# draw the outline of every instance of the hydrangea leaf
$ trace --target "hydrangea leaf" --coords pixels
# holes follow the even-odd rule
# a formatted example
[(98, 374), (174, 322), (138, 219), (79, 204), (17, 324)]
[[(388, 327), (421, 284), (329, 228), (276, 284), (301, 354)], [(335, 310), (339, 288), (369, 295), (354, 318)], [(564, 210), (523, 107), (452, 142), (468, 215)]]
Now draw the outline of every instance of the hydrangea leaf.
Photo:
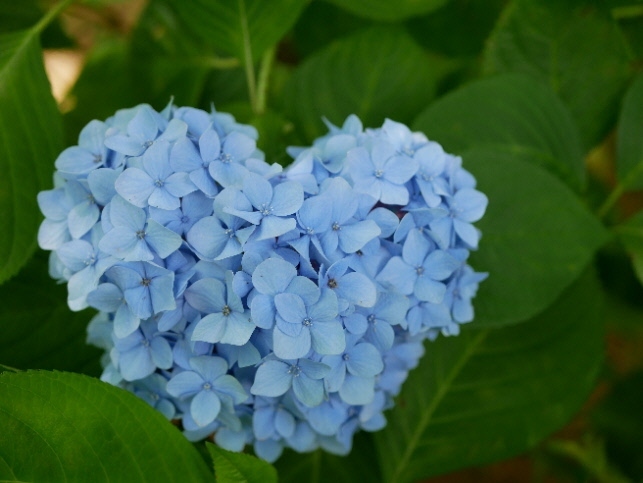
[(643, 74), (641, 74), (632, 85), (625, 96), (620, 116), (617, 134), (617, 171), (620, 182), (626, 184), (626, 188), (633, 189), (643, 189), (643, 111), (641, 107), (643, 103)]
[(491, 275), (481, 285), (474, 303), (476, 311), (475, 325), (496, 326), (521, 322), (539, 313), (553, 303), (563, 290), (578, 278), (596, 251), (607, 239), (607, 232), (594, 216), (590, 214), (569, 189), (556, 178), (530, 161), (531, 153), (494, 149), (477, 149), (464, 155), (466, 167), (478, 178), (478, 188), (487, 195), (490, 201), (484, 218), (476, 224), (483, 234), (479, 251), (472, 253), (470, 263), (478, 271), (487, 271)]
[(419, 366), (411, 372), (393, 410), (387, 414), (388, 426), (374, 436), (384, 476), (383, 481), (410, 482), (469, 466), (482, 464), (519, 454), (564, 425), (580, 407), (592, 388), (601, 366), (603, 349), (602, 299), (598, 280), (593, 272), (587, 272), (546, 311), (525, 323), (514, 327), (478, 330), (471, 324), (458, 337), (442, 338), (430, 344)]
[(272, 465), (249, 454), (231, 452), (210, 443), (205, 444), (213, 460), (216, 481), (220, 483), (277, 483), (277, 472)]
[(131, 393), (87, 376), (69, 373), (37, 371), (0, 374), (0, 426), (11, 438), (3, 438), (0, 444), (0, 479), (27, 481), (90, 481), (94, 482), (125, 481), (178, 481), (210, 482), (213, 477), (198, 452), (162, 414)]
[(439, 8), (449, 0), (404, 0), (393, 2), (386, 0), (352, 0), (348, 2), (344, 0), (327, 0), (356, 15), (370, 19), (380, 21), (397, 21), (431, 12)]
[(93, 375), (99, 375), (101, 371), (99, 363), (100, 350), (86, 344), (86, 328), (93, 311), (71, 312), (67, 305), (67, 286), (57, 284), (47, 276), (46, 254), (38, 253), (17, 276), (2, 287), (2, 303), (0, 307), (3, 334), (0, 340), (0, 363), (23, 369), (34, 368), (52, 369), (84, 372)]
[(179, 15), (191, 28), (193, 32), (218, 50), (223, 51), (240, 59), (257, 60), (267, 48), (277, 43), (296, 21), (301, 11), (307, 2), (303, 0), (275, 0), (268, 2), (261, 0), (238, 0), (215, 2), (207, 0), (188, 0), (172, 3)]
[(487, 44), (484, 61), (486, 71), (490, 73), (509, 72), (521, 72), (547, 82), (566, 104), (579, 126), (584, 145), (588, 148), (599, 142), (611, 125), (616, 114), (620, 97), (631, 74), (630, 55), (623, 37), (616, 23), (603, 8), (582, 4), (571, 8), (568, 2), (541, 2), (534, 0), (517, 0), (509, 4)]
[(643, 285), (643, 211), (628, 220), (625, 224), (616, 227), (616, 232), (625, 246), (632, 260), (632, 265), (639, 280)]
[(533, 79), (520, 74), (507, 74), (473, 82), (439, 99), (418, 116), (413, 124), (414, 129), (424, 132), (429, 138), (440, 143), (447, 152), (460, 154), (468, 149), (488, 145), (511, 147), (517, 149), (529, 148), (539, 150), (541, 155), (532, 157), (532, 161), (547, 168), (574, 187), (578, 187), (584, 179), (584, 167), (579, 134), (569, 111), (548, 87)]
[(0, 224), (3, 228), (3, 234), (0, 240), (0, 283), (15, 274), (26, 263), (36, 246), (36, 235), (40, 221), (36, 200), (37, 193), (50, 186), (53, 161), (61, 150), (63, 137), (61, 119), (44, 70), (37, 29), (0, 35), (0, 135), (0, 169), (3, 174), (0, 178)]
[(420, 106), (426, 105), (434, 96), (437, 82), (444, 73), (445, 64), (438, 59), (433, 63), (428, 61), (425, 54), (403, 29), (392, 27), (374, 27), (340, 40), (312, 55), (297, 68), (284, 88), (283, 108), (293, 121), (297, 129), (309, 139), (325, 133), (326, 129), (321, 120), (323, 116), (339, 126), (349, 114), (356, 114), (365, 125), (380, 125), (386, 117), (401, 122), (408, 122), (419, 112)]
[(351, 452), (345, 456), (333, 455), (321, 449), (305, 454), (298, 453), (287, 449), (276, 463), (280, 483), (320, 482), (351, 483), (358, 481), (371, 482), (375, 483), (383, 481), (378, 464), (374, 464), (376, 451), (371, 433), (359, 432), (355, 436)]

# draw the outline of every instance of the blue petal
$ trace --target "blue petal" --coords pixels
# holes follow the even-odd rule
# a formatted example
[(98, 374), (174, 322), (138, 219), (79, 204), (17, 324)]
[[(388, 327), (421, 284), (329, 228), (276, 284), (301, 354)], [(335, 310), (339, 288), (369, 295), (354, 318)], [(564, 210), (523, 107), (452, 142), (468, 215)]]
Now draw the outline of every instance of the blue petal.
[(214, 314), (209, 314), (198, 322), (192, 334), (191, 340), (195, 341), (202, 341), (212, 343), (220, 342), (226, 330), (226, 317), (219, 313)]
[(254, 382), (250, 390), (252, 394), (261, 396), (276, 397), (280, 396), (286, 393), (291, 386), (293, 377), (290, 372), (290, 365), (280, 361), (265, 361), (257, 370)]
[(304, 198), (302, 186), (298, 183), (291, 181), (286, 181), (275, 186), (271, 204), (273, 214), (279, 216), (286, 216), (294, 213), (302, 206)]
[(354, 304), (365, 307), (371, 307), (375, 305), (377, 298), (377, 293), (376, 288), (369, 278), (362, 274), (354, 272), (345, 275), (341, 278), (337, 286), (334, 290), (339, 298), (343, 298)]
[(339, 392), (341, 399), (345, 402), (352, 405), (365, 405), (371, 403), (374, 397), (375, 378), (371, 377), (361, 377), (348, 374)]
[(155, 187), (153, 179), (143, 170), (136, 168), (128, 168), (120, 174), (115, 183), (115, 188), (119, 195), (132, 204), (140, 208), (146, 207), (148, 203), (148, 199), (154, 190)]
[(151, 219), (148, 222), (146, 230), (145, 240), (160, 257), (164, 259), (179, 249), (182, 243), (182, 239), (179, 235), (155, 221)]
[(393, 257), (388, 262), (381, 272), (377, 275), (376, 280), (384, 284), (391, 289), (406, 295), (413, 293), (414, 285), (417, 275), (415, 269), (407, 264), (401, 257)]
[(370, 240), (379, 236), (381, 231), (375, 222), (371, 220), (364, 220), (354, 224), (341, 226), (342, 227), (338, 234), (339, 240), (339, 247), (346, 253), (353, 253), (362, 248)]
[(154, 363), (159, 369), (171, 369), (173, 362), (172, 349), (168, 341), (163, 337), (159, 336), (153, 338), (150, 343), (151, 356)]
[(185, 298), (190, 305), (201, 312), (207, 314), (215, 312), (221, 312), (225, 304), (225, 287), (221, 281), (211, 278), (204, 278), (194, 283), (188, 288), (184, 294)]
[(272, 297), (263, 294), (259, 294), (252, 299), (250, 306), (253, 323), (258, 327), (265, 329), (270, 329), (273, 327), (275, 320), (276, 310), (274, 306)]
[(220, 412), (221, 406), (221, 402), (215, 393), (210, 390), (202, 390), (195, 395), (190, 405), (190, 413), (195, 422), (200, 426), (206, 426), (214, 421)]
[(364, 377), (371, 377), (381, 373), (384, 367), (381, 356), (376, 347), (369, 343), (359, 343), (350, 350), (346, 362), (346, 366), (349, 372), (354, 375)]
[(294, 337), (284, 334), (277, 326), (273, 332), (273, 349), (276, 356), (282, 359), (295, 359), (306, 356), (310, 350), (311, 346), (311, 334), (309, 330), (305, 329), (300, 332), (298, 336)]
[(243, 191), (245, 195), (255, 208), (261, 209), (263, 204), (268, 204), (272, 201), (273, 195), (273, 189), (270, 183), (259, 175), (253, 173), (249, 173), (244, 180)]
[(227, 362), (223, 358), (214, 356), (198, 356), (190, 359), (190, 366), (205, 379), (204, 380), (212, 383), (227, 372), (228, 368)]
[(168, 393), (175, 397), (182, 398), (196, 393), (200, 391), (204, 382), (203, 378), (194, 372), (190, 371), (178, 373), (168, 381), (166, 389)]
[(295, 267), (289, 263), (279, 258), (268, 258), (258, 265), (254, 271), (252, 277), (252, 281), (254, 286), (261, 294), (274, 295), (278, 293), (284, 292), (290, 283), (295, 277), (297, 273)]
[(116, 179), (120, 176), (120, 172), (109, 168), (101, 168), (93, 171), (89, 174), (87, 179), (90, 190), (95, 200), (100, 204), (104, 206), (113, 198), (116, 193), (115, 188)]
[(101, 284), (87, 296), (87, 301), (89, 305), (99, 310), (107, 312), (115, 312), (124, 302), (122, 291), (115, 285), (111, 283), (104, 283)]
[(71, 209), (68, 215), (68, 224), (70, 233), (73, 238), (79, 238), (89, 232), (99, 219), (100, 211), (95, 203), (86, 201), (78, 204)]
[(311, 379), (304, 374), (301, 374), (297, 377), (293, 378), (292, 384), (295, 395), (300, 402), (309, 407), (313, 407), (319, 405), (323, 401), (324, 395), (324, 390), (323, 381)]
[(277, 294), (274, 299), (274, 303), (278, 313), (286, 322), (293, 324), (301, 324), (304, 319), (308, 316), (304, 302), (299, 296), (291, 293), (283, 293), (281, 294)]
[(150, 351), (141, 345), (140, 345), (130, 350), (119, 354), (119, 369), (123, 377), (127, 381), (132, 381), (145, 378), (151, 374), (157, 369), (151, 358)]

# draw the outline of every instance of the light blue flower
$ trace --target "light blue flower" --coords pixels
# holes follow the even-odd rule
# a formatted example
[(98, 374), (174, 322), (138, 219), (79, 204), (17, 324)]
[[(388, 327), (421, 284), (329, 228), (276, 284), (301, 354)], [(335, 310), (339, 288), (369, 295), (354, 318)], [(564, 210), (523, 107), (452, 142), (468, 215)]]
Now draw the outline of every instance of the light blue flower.
[(117, 179), (115, 183), (116, 191), (127, 201), (140, 208), (151, 206), (167, 210), (172, 210), (180, 208), (180, 198), (192, 192), (196, 189), (185, 172), (176, 172), (171, 168), (169, 156), (171, 147), (170, 143), (165, 141), (157, 141), (149, 148), (142, 157), (142, 168), (131, 167), (124, 170)]
[(149, 208), (149, 214), (151, 218), (180, 235), (186, 235), (195, 223), (206, 217), (210, 216), (213, 212), (213, 207), (212, 200), (208, 198), (200, 191), (196, 191), (184, 196), (181, 200), (181, 207), (173, 210), (168, 210), (152, 207)]
[(299, 359), (295, 361), (288, 362), (277, 360), (268, 360), (261, 364), (257, 370), (254, 382), (250, 390), (252, 394), (260, 396), (275, 397), (282, 396), (292, 387), (295, 397), (303, 404), (309, 407), (314, 407), (322, 402), (325, 395), (323, 379), (329, 372), (329, 367), (322, 363), (304, 359)]
[(101, 168), (107, 161), (108, 152), (104, 142), (105, 136), (108, 126), (103, 122), (96, 120), (92, 120), (83, 128), (79, 136), (78, 142), (78, 146), (72, 146), (66, 149), (60, 154), (55, 163), (56, 169), (63, 173), (76, 176), (85, 175), (96, 169)]
[(133, 389), (134, 394), (145, 401), (164, 415), (168, 420), (172, 420), (176, 413), (176, 409), (171, 400), (171, 395), (167, 392), (166, 388), (168, 380), (161, 375), (155, 373), (142, 380), (136, 382)]
[(439, 304), (446, 293), (446, 285), (440, 282), (446, 279), (457, 269), (461, 266), (461, 262), (444, 250), (431, 250), (431, 244), (419, 231), (415, 230), (409, 233), (403, 247), (402, 257), (397, 256), (392, 258), (378, 275), (377, 280), (385, 284), (392, 289), (406, 295), (414, 294), (419, 300)]
[(273, 347), (275, 355), (283, 359), (295, 359), (306, 356), (311, 348), (319, 354), (338, 354), (345, 349), (345, 338), (342, 325), (337, 317), (338, 311), (337, 298), (331, 290), (320, 293), (318, 288), (316, 296), (304, 298), (294, 293), (282, 293), (275, 295), (274, 302), (277, 310), (276, 325), (273, 334)]
[(192, 341), (203, 341), (213, 343), (219, 342), (237, 346), (241, 346), (247, 343), (255, 328), (255, 324), (250, 321), (249, 314), (245, 310), (238, 295), (234, 293), (232, 286), (232, 272), (227, 272), (225, 285), (218, 280), (210, 278), (204, 278), (192, 284), (186, 291), (184, 296), (190, 305), (206, 315), (196, 324), (192, 337)]
[(429, 223), (429, 227), (443, 240), (443, 243), (451, 245), (455, 242), (455, 236), (465, 244), (468, 248), (477, 249), (479, 238), (479, 231), (471, 224), (480, 220), (486, 209), (488, 202), (486, 195), (474, 189), (466, 188), (458, 191), (453, 196), (446, 199), (446, 204), (448, 216), (437, 219)]
[(169, 370), (172, 366), (172, 349), (164, 334), (158, 332), (155, 323), (151, 320), (142, 321), (140, 328), (124, 338), (114, 338), (114, 349), (117, 354), (117, 366), (125, 381), (132, 381), (145, 378), (152, 374), (157, 368)]
[(182, 240), (179, 235), (152, 219), (148, 219), (145, 211), (132, 205), (119, 196), (115, 196), (109, 207), (109, 221), (113, 227), (111, 230), (107, 231), (99, 243), (99, 249), (121, 260), (128, 261), (153, 261), (155, 252), (160, 258), (166, 258), (181, 246)]
[(183, 399), (191, 398), (190, 407), (190, 413), (195, 422), (200, 426), (205, 426), (211, 423), (218, 417), (222, 407), (226, 403), (240, 404), (246, 400), (248, 395), (239, 382), (232, 376), (227, 374), (228, 366), (224, 359), (214, 356), (200, 356), (190, 359), (191, 370), (182, 372), (172, 377), (167, 385), (167, 392), (175, 397)]
[(293, 182), (286, 182), (279, 184), (273, 188), (271, 184), (262, 177), (254, 173), (248, 173), (245, 177), (243, 183), (243, 193), (255, 210), (237, 209), (231, 207), (223, 209), (225, 212), (243, 219), (259, 227), (254, 234), (257, 240), (277, 237), (295, 228), (297, 222), (292, 218), (285, 218), (296, 212), (303, 205), (303, 190), (300, 185)]
[(348, 169), (356, 191), (370, 195), (376, 200), (389, 205), (406, 205), (409, 200), (408, 189), (404, 186), (416, 173), (418, 169), (418, 163), (412, 158), (399, 155), (391, 144), (381, 141), (375, 141), (369, 152), (365, 147), (357, 147), (348, 153)]

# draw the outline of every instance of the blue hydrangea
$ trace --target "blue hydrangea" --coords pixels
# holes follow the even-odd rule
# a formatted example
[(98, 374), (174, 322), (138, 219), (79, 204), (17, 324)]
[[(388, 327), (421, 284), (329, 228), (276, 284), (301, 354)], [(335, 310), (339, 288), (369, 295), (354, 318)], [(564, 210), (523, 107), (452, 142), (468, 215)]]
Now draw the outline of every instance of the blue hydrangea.
[(474, 224), (483, 216), (488, 202), (458, 157), (445, 152), (439, 144), (389, 119), (378, 129), (364, 129), (358, 117), (350, 116), (341, 127), (326, 123), (330, 131), (310, 146), (287, 149), (295, 162), (287, 169), (266, 162), (257, 145), (257, 132), (225, 113), (169, 105), (160, 113), (146, 104), (119, 111), (105, 121), (91, 121), (80, 133), (78, 145), (65, 149), (57, 160), (53, 189), (39, 193), (38, 202), (45, 217), (37, 237), (41, 247), (51, 251), (50, 274), (68, 285), (68, 303), (72, 311), (92, 307), (99, 311), (88, 326), (88, 341), (104, 350), (102, 379), (133, 392), (180, 426), (192, 442), (213, 435), (218, 445), (237, 452), (250, 444), (261, 458), (274, 462), (286, 447), (306, 452), (319, 448), (338, 454), (349, 453), (356, 430), (377, 431), (386, 425), (386, 414), (411, 370), (437, 337), (458, 335), (461, 326), (474, 320), (472, 300), (487, 274), (475, 272), (467, 262), (470, 251), (477, 248), (481, 234)]

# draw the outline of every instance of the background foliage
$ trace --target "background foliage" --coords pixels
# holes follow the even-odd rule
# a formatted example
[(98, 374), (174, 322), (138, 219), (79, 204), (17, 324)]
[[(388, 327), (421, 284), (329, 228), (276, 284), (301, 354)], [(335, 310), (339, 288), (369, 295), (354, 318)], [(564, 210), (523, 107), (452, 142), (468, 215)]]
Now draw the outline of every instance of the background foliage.
[[(534, 0), (350, 0), (228, 0), (97, 0), (50, 2), (0, 0), (0, 324), (0, 365), (0, 478), (4, 481), (60, 480), (213, 481), (212, 460), (218, 481), (302, 481), (413, 481), (526, 454), (513, 462), (521, 479), (572, 481), (639, 481), (643, 478), (641, 397), (643, 388), (643, 196), (643, 122), (643, 4), (636, 0), (566, 0), (554, 3)], [(369, 126), (377, 126), (387, 117), (408, 124), (462, 157), (491, 201), (480, 227), (485, 235), (471, 265), (491, 274), (476, 298), (477, 319), (456, 338), (440, 338), (426, 347), (427, 354), (407, 382), (383, 432), (358, 435), (350, 456), (286, 453), (274, 467), (248, 456), (228, 453), (210, 444), (190, 445), (174, 427), (140, 399), (92, 378), (100, 373), (99, 352), (83, 343), (91, 312), (72, 313), (66, 307), (66, 292), (47, 277), (47, 256), (35, 252), (38, 223), (37, 192), (52, 187), (53, 160), (64, 146), (75, 143), (81, 127), (93, 118), (104, 119), (118, 109), (147, 101), (159, 110), (173, 97), (176, 104), (231, 112), (260, 131), (259, 145), (271, 160), (287, 164), (285, 146), (307, 144), (325, 131), (322, 116), (337, 124), (354, 112)], [(84, 59), (73, 88), (55, 103), (42, 62), (43, 49), (71, 49)], [(469, 482), (513, 471), (509, 463), (459, 475)]]

